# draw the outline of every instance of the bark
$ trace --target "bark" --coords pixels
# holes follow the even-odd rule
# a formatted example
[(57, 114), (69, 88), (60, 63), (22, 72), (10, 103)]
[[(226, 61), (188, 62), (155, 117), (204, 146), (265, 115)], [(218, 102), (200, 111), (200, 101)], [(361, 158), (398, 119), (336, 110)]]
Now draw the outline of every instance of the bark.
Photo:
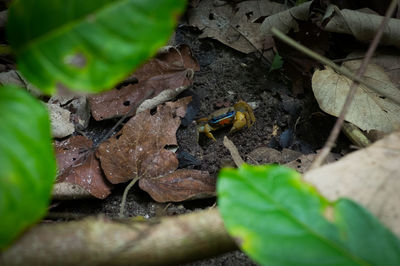
[(182, 263), (212, 256), (237, 249), (233, 241), (225, 230), (222, 220), (217, 209), (212, 209), (179, 216), (167, 217), (140, 222), (132, 220), (114, 221), (104, 217), (96, 218), (91, 217), (80, 221), (38, 225), (22, 235), (15, 243), (0, 255), (0, 265), (7, 265), (151, 265), (164, 265)]

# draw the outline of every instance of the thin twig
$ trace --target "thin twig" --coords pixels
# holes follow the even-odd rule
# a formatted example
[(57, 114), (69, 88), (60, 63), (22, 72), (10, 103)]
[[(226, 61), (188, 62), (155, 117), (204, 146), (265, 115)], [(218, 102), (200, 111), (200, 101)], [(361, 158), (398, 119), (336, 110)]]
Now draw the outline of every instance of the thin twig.
[(357, 71), (356, 75), (357, 79), (353, 79), (350, 89), (348, 93), (340, 114), (331, 132), (329, 137), (320, 153), (312, 164), (310, 168), (311, 169), (319, 167), (325, 160), (325, 159), (331, 150), (339, 134), (343, 124), (346, 113), (354, 97), (358, 83), (357, 81), (361, 79), (372, 56), (378, 45), (383, 33), (383, 30), (396, 8), (397, 4), (397, 0), (392, 0), (389, 7), (386, 12), (385, 16), (382, 21), (375, 36), (366, 53), (361, 65)]
[[(274, 27), (272, 27), (271, 31), (273, 34), (284, 42), (293, 47), (304, 53), (310, 57), (320, 62), (321, 63), (330, 67), (336, 71), (352, 80), (364, 85), (370, 89), (387, 98), (391, 100), (395, 103), (400, 105), (400, 100), (389, 95), (376, 86), (365, 81), (359, 75), (355, 74), (344, 66), (339, 66), (329, 59), (319, 54), (300, 44), (284, 34), (279, 30)], [(383, 29), (380, 28), (381, 32)]]
[(140, 176), (137, 176), (129, 183), (125, 189), (123, 194), (121, 203), (120, 207), (119, 216), (120, 218), (124, 218), (124, 216), (126, 201), (127, 195), (129, 191), (138, 180), (139, 180)]
[(228, 149), (237, 167), (240, 167), (244, 162), (239, 153), (237, 148), (231, 140), (226, 136), (225, 135), (223, 142), (224, 146)]
[(357, 56), (345, 58), (335, 59), (331, 61), (335, 63), (340, 63), (353, 60), (357, 60), (364, 59), (364, 55), (360, 56)]

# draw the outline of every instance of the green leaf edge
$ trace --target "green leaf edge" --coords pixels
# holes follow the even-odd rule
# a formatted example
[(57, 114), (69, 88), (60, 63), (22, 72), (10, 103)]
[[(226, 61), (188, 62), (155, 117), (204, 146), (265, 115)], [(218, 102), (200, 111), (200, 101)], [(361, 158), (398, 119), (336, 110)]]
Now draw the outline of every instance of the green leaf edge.
[[(227, 230), (232, 237), (237, 240), (241, 249), (257, 262), (263, 264), (270, 264), (261, 260), (258, 255), (253, 252), (255, 246), (261, 245), (257, 234), (245, 226), (239, 225), (231, 225), (229, 220), (233, 218), (230, 215), (231, 210), (224, 207), (223, 199), (227, 194), (223, 187), (223, 183), (225, 179), (244, 179), (244, 176), (249, 176), (249, 171), (253, 171), (262, 170), (260, 171), (276, 170), (287, 173), (291, 178), (292, 184), (306, 190), (312, 195), (318, 197), (321, 201), (323, 208), (320, 210), (322, 217), (324, 212), (328, 208), (334, 208), (334, 215), (333, 219), (338, 223), (342, 223), (342, 227), (346, 223), (343, 219), (342, 214), (338, 209), (343, 209), (343, 206), (349, 206), (354, 209), (355, 212), (358, 212), (376, 226), (378, 226), (378, 232), (386, 237), (393, 242), (395, 242), (395, 247), (391, 254), (389, 250), (389, 256), (394, 260), (400, 262), (400, 242), (398, 238), (370, 213), (365, 209), (356, 203), (348, 199), (340, 199), (334, 202), (330, 202), (318, 193), (318, 191), (311, 185), (301, 180), (301, 175), (295, 171), (286, 167), (275, 165), (271, 165), (251, 166), (244, 163), (240, 168), (236, 169), (228, 168), (223, 168), (220, 172), (217, 184), (218, 205)], [(349, 258), (353, 260), (351, 264), (355, 263), (359, 265), (369, 265), (370, 263), (344, 249), (339, 245), (340, 249), (349, 255)], [(234, 194), (240, 193), (240, 191), (235, 191)], [(337, 245), (338, 243), (332, 242), (332, 244)], [(397, 265), (392, 263), (391, 265)]]
[[(108, 80), (107, 84), (102, 84), (102, 86), (93, 86), (82, 83), (80, 87), (70, 87), (66, 84), (60, 83), (61, 81), (57, 83), (47, 84), (47, 86), (36, 82), (35, 73), (31, 74), (29, 68), (21, 64), (20, 58), (24, 56), (24, 51), (29, 50), (29, 47), (34, 47), (36, 43), (42, 40), (51, 40), (59, 35), (64, 32), (69, 32), (66, 30), (74, 28), (73, 26), (86, 22), (87, 18), (87, 15), (59, 27), (63, 30), (51, 30), (49, 34), (37, 37), (21, 48), (20, 48), (14, 43), (10, 43), (17, 55), (17, 64), (21, 73), (41, 91), (46, 94), (50, 95), (54, 93), (56, 88), (61, 89), (67, 88), (76, 91), (80, 91), (92, 93), (100, 92), (111, 89), (116, 84), (132, 72), (143, 63), (147, 59), (142, 59), (140, 64), (132, 64), (129, 68), (125, 67), (125, 70), (118, 75), (116, 75)], [(175, 9), (172, 13), (173, 14), (171, 18), (176, 26), (178, 15), (182, 13), (186, 5), (186, 1), (182, 0), (177, 0), (173, 2), (176, 4)], [(167, 42), (168, 38), (166, 38), (156, 43), (154, 43), (147, 52), (144, 58), (149, 58), (153, 57), (161, 46)], [(9, 16), (13, 14), (13, 8), (22, 0), (12, 2), (10, 7)], [(10, 30), (10, 22), (7, 25), (7, 34)], [(116, 3), (111, 3), (106, 6), (114, 7)], [(129, 0), (122, 0), (119, 2), (129, 2)], [(95, 58), (88, 58), (89, 62)], [(174, 27), (170, 31), (171, 34), (174, 28)], [(99, 9), (107, 9), (103, 7)]]
[[(47, 110), (43, 103), (35, 99), (23, 89), (13, 86), (0, 86), (0, 112), (4, 117), (0, 126), (0, 190), (4, 190), (0, 195), (0, 238), (0, 250), (4, 250), (21, 232), (39, 220), (45, 215), (50, 200), (52, 188), (56, 174), (56, 165), (50, 129), (50, 122)], [(21, 123), (16, 125), (14, 119), (21, 119)], [(21, 138), (25, 140), (25, 144), (17, 142)], [(12, 161), (17, 167), (11, 165), (7, 166)]]

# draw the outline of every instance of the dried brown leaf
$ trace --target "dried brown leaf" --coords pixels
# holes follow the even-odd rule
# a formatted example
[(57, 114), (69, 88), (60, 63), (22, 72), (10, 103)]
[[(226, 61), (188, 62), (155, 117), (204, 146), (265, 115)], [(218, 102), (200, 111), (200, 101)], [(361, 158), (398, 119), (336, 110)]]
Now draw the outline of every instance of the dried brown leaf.
[(126, 115), (134, 105), (137, 108), (140, 103), (149, 97), (149, 94), (154, 97), (164, 90), (176, 90), (182, 87), (186, 88), (192, 84), (193, 80), (193, 72), (200, 69), (197, 61), (192, 54), (189, 47), (184, 44), (176, 48), (169, 46), (160, 51), (155, 58), (151, 59), (141, 67), (135, 71), (133, 75), (138, 81), (138, 83), (128, 85), (119, 89), (115, 89), (88, 97), (93, 117), (97, 120), (101, 120)]
[(210, 37), (216, 39), (225, 44), (239, 51), (246, 53), (255, 52), (255, 48), (258, 50), (263, 50), (271, 48), (273, 44), (271, 36), (266, 37), (260, 34), (260, 23), (257, 22), (270, 15), (284, 10), (284, 5), (270, 1), (260, 1), (256, 0), (242, 1), (240, 3), (230, 4), (226, 3), (222, 5), (216, 5), (215, 1), (202, 1), (188, 11), (189, 21), (190, 25), (197, 27), (203, 31), (199, 38)]
[[(397, 49), (382, 49), (377, 51), (371, 59), (370, 63), (376, 64), (382, 67), (387, 75), (388, 75), (392, 83), (400, 89), (400, 51)], [(347, 56), (347, 58), (356, 58), (361, 57), (365, 55), (365, 51), (358, 51), (352, 53)]]
[[(325, 25), (324, 30), (330, 32), (344, 33), (353, 35), (358, 41), (371, 41), (375, 35), (382, 20), (383, 16), (360, 12), (355, 10), (343, 9), (344, 10), (335, 9), (334, 15), (332, 17), (328, 16), (324, 18), (324, 21), (316, 21), (320, 25)], [(310, 6), (314, 1), (309, 1), (300, 5), (271, 16), (264, 20), (261, 27), (261, 31), (262, 35), (269, 35), (272, 27), (277, 28), (286, 34), (291, 30), (298, 31), (299, 27), (297, 21), (301, 20), (303, 21), (308, 20), (310, 12)], [(391, 18), (388, 23), (383, 32), (381, 43), (387, 45), (393, 45), (400, 48), (400, 20)]]
[[(340, 10), (340, 14), (336, 11), (332, 19), (329, 20), (324, 29), (328, 31), (333, 32), (349, 34), (353, 35), (357, 40), (362, 41), (368, 42), (372, 40), (376, 34), (376, 33), (383, 18), (383, 16), (365, 13), (354, 10), (343, 9), (345, 10)], [(383, 30), (383, 34), (380, 43), (386, 45), (392, 45), (400, 48), (400, 20), (398, 19), (390, 18), (386, 26)]]
[[(400, 106), (388, 98), (381, 96), (384, 95), (389, 95), (398, 102), (400, 101), (400, 91), (391, 81), (382, 68), (374, 64), (368, 64), (363, 78), (370, 84), (372, 84), (381, 91), (382, 95), (370, 89), (363, 85), (357, 86), (353, 101), (346, 115), (345, 120), (354, 124), (363, 130), (377, 130), (385, 132), (392, 132), (400, 127), (400, 118), (398, 115), (400, 111)], [(321, 109), (332, 115), (338, 116), (340, 112), (351, 85), (352, 81), (346, 77), (335, 72), (328, 67), (324, 70), (319, 70), (315, 71), (312, 79), (312, 88), (315, 96)], [(343, 66), (354, 72), (359, 68), (362, 60), (354, 60), (343, 63)]]
[(215, 180), (211, 178), (208, 172), (204, 171), (184, 169), (179, 169), (174, 172), (157, 178), (144, 178), (139, 180), (139, 187), (149, 193), (153, 199), (159, 202), (177, 202), (181, 201), (215, 196)]
[(179, 105), (172, 106), (168, 104), (158, 106), (157, 111), (153, 116), (148, 109), (138, 114), (129, 120), (122, 130), (113, 137), (101, 144), (98, 149), (97, 155), (101, 162), (101, 165), (107, 178), (110, 182), (115, 184), (125, 182), (139, 176), (142, 178), (161, 176), (174, 171), (178, 166), (178, 160), (173, 152), (164, 148), (169, 145), (177, 145), (176, 132), (180, 124), (180, 118), (177, 112), (182, 106), (187, 106), (192, 97), (187, 97), (179, 100)]
[(310, 9), (310, 5), (313, 3), (310, 1), (275, 14), (270, 16), (264, 20), (260, 28), (261, 35), (271, 35), (270, 31), (273, 26), (278, 29), (284, 33), (288, 33), (292, 28), (295, 32), (299, 32), (299, 27), (297, 21), (304, 21), (308, 20)]
[(352, 153), (344, 157), (338, 161), (310, 171), (304, 175), (305, 180), (315, 185), (322, 194), (330, 200), (334, 201), (341, 197), (346, 197), (356, 201), (360, 204), (367, 208), (375, 215), (398, 236), (400, 236), (400, 169), (398, 166), (400, 159), (400, 131), (396, 131), (366, 148)]
[(83, 136), (75, 136), (60, 142), (56, 142), (55, 146), (56, 148), (56, 156), (58, 168), (58, 172), (57, 183), (67, 182), (69, 183), (78, 185), (83, 188), (95, 197), (102, 199), (108, 196), (111, 192), (112, 186), (104, 177), (98, 160), (90, 149), (92, 146), (92, 141)]

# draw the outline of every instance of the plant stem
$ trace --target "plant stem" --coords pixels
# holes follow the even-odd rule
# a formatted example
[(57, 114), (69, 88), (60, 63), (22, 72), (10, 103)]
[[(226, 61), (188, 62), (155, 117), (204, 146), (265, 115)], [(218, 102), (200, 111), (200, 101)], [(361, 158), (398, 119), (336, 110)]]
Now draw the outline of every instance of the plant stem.
[[(363, 80), (359, 75), (355, 74), (351, 71), (345, 67), (339, 66), (329, 59), (321, 55), (298, 43), (294, 40), (287, 36), (275, 27), (272, 27), (271, 31), (273, 34), (284, 42), (293, 47), (304, 53), (310, 57), (320, 62), (321, 63), (330, 67), (339, 73), (347, 77), (352, 80), (364, 85), (365, 86), (381, 95), (386, 97), (386, 98), (391, 100), (400, 106), (400, 100), (391, 96), (387, 94), (377, 87)], [(379, 30), (383, 32), (383, 28)]]
[(123, 194), (121, 203), (120, 208), (119, 216), (120, 218), (124, 218), (124, 214), (126, 202), (127, 195), (129, 191), (135, 183), (139, 180), (140, 176), (138, 176), (134, 178), (126, 187)]

